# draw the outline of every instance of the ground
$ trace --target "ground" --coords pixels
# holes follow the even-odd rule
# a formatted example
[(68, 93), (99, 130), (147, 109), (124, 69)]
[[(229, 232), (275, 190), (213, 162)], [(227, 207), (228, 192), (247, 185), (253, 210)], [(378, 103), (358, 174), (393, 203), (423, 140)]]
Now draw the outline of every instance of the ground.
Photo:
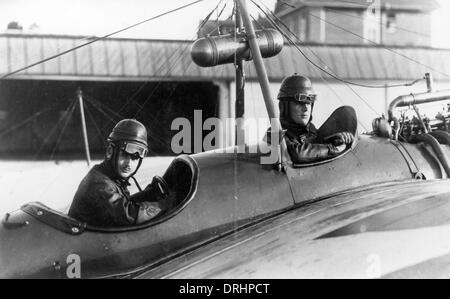
[[(73, 161), (62, 161), (57, 163), (53, 161), (12, 161), (0, 160), (0, 168), (2, 171), (0, 174), (0, 187), (2, 191), (2, 195), (0, 199), (0, 215), (19, 209), (25, 203), (36, 201), (42, 202), (50, 207), (59, 211), (67, 211), (79, 183), (89, 169), (86, 162), (81, 160)], [(167, 167), (173, 159), (173, 157), (159, 157), (155, 158), (146, 158), (143, 163), (143, 170), (149, 182), (154, 175), (162, 175)], [(101, 161), (92, 161), (92, 165)]]

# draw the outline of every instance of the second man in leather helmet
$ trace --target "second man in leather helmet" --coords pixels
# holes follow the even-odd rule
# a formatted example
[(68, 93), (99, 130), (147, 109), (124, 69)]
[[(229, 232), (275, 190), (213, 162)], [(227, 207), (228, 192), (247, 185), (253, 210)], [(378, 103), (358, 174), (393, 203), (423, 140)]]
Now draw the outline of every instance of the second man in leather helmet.
[(153, 181), (145, 190), (132, 195), (128, 192), (129, 180), (138, 170), (148, 150), (147, 137), (147, 130), (143, 124), (134, 119), (124, 119), (116, 124), (108, 138), (105, 158), (102, 163), (93, 167), (80, 184), (76, 193), (69, 211), (69, 216), (94, 226), (105, 227), (119, 227), (135, 225), (148, 221), (168, 208), (166, 200), (168, 190), (163, 180)]
[(325, 141), (318, 139), (317, 130), (311, 121), (313, 108), (317, 97), (314, 91), (310, 80), (306, 77), (295, 74), (284, 79), (281, 85), (278, 96), (280, 112), (280, 120), (282, 127), (285, 131), (285, 138), (288, 151), (294, 163), (309, 163), (327, 159), (338, 155), (344, 151), (347, 145), (352, 144), (354, 138), (352, 134), (348, 132), (344, 132), (333, 135)]

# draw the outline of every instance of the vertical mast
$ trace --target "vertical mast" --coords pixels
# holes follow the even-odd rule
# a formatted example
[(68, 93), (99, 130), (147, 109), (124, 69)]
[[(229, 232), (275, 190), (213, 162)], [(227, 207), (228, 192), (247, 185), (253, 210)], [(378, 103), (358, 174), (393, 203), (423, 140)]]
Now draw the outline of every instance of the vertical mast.
[[(236, 81), (236, 98), (235, 109), (236, 129), (236, 133), (235, 144), (240, 145), (241, 143), (245, 143), (245, 133), (243, 125), (244, 125), (243, 121), (239, 120), (244, 118), (245, 110), (245, 98), (244, 85), (245, 79), (244, 64), (244, 60), (240, 57), (235, 54)], [(235, 0), (235, 15), (236, 21), (235, 36), (236, 36), (244, 31), (238, 0)], [(238, 140), (243, 137), (244, 140)]]
[(78, 88), (77, 93), (79, 104), (81, 118), (82, 130), (84, 142), (86, 157), (88, 167), (90, 166), (91, 158), (90, 160), (89, 143), (88, 145), (87, 131), (85, 118), (83, 101), (82, 92), (80, 88)]
[[(263, 95), (266, 108), (270, 121), (272, 133), (279, 134), (282, 130), (280, 122), (274, 106), (267, 74), (262, 58), (262, 57), (252, 22), (249, 15), (246, 4), (246, 0), (239, 0), (240, 6), (240, 12), (242, 16), (243, 22), (255, 67), (258, 77), (259, 82)], [(286, 147), (284, 139), (280, 139), (278, 144), (272, 144), (272, 151), (276, 149), (278, 169), (281, 171), (283, 170), (283, 159), (282, 155), (283, 151)]]
[(249, 44), (258, 77), (259, 82), (261, 87), (267, 111), (272, 124), (273, 125), (272, 130), (277, 132), (281, 130), (281, 126), (273, 104), (273, 99), (271, 94), (270, 87), (267, 74), (265, 67), (263, 63), (262, 57), (256, 37), (254, 29), (248, 13), (245, 0), (239, 0), (240, 6), (240, 10), (248, 39)]

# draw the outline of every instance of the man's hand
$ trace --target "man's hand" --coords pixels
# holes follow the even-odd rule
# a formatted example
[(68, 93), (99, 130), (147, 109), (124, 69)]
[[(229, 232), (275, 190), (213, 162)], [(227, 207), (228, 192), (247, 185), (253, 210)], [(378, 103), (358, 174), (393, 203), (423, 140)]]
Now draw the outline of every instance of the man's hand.
[(352, 133), (348, 132), (341, 132), (329, 136), (324, 139), (327, 142), (331, 143), (336, 146), (347, 145), (349, 145), (353, 143), (354, 137)]
[(154, 176), (154, 177), (151, 183), (146, 189), (151, 189), (159, 195), (158, 197), (163, 198), (167, 197), (169, 192), (169, 188), (167, 183), (162, 177), (158, 176)]

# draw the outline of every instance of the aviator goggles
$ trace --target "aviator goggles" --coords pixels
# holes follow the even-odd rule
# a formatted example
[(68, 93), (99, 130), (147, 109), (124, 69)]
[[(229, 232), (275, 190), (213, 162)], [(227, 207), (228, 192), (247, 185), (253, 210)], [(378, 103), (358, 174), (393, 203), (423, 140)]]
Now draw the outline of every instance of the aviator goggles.
[(125, 143), (121, 144), (120, 149), (121, 150), (126, 153), (132, 156), (143, 158), (147, 155), (148, 150), (147, 149), (144, 145), (133, 143), (123, 142)]
[(299, 102), (307, 102), (311, 103), (315, 102), (316, 98), (316, 95), (314, 94), (297, 94), (293, 96), (289, 99)]

